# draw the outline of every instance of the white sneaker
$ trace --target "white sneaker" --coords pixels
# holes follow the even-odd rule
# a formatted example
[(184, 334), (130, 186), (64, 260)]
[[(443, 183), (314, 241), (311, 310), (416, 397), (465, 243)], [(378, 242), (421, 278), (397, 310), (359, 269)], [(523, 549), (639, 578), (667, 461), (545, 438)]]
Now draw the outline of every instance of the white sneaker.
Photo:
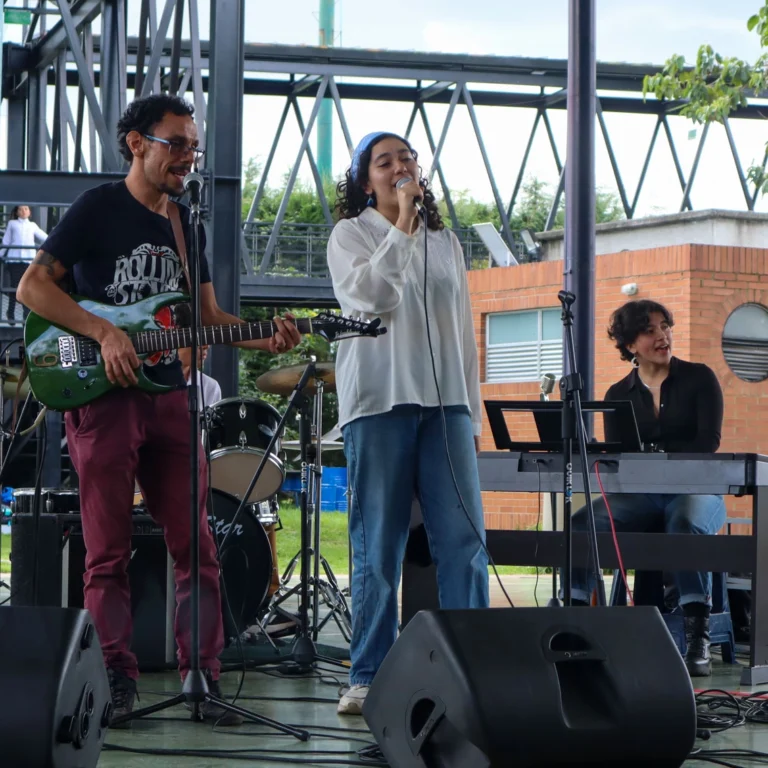
[(337, 714), (358, 715), (362, 715), (362, 708), (369, 689), (368, 685), (352, 685), (349, 689), (340, 699), (337, 709)]

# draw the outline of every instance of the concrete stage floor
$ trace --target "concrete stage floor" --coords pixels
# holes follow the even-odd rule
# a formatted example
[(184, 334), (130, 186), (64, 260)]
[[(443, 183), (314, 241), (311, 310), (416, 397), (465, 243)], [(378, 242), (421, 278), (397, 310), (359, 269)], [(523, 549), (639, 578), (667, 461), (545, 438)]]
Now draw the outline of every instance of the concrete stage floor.
[[(200, 752), (197, 756), (149, 755), (105, 749), (98, 764), (104, 768), (200, 768), (246, 764), (261, 766), (287, 764), (297, 757), (303, 764), (329, 766), (359, 764), (358, 750), (374, 742), (362, 718), (336, 715), (336, 707), (340, 688), (346, 684), (346, 670), (322, 663), (311, 677), (298, 679), (280, 676), (272, 665), (247, 671), (238, 704), (256, 713), (284, 723), (304, 727), (312, 733), (311, 739), (304, 743), (263, 726), (246, 724), (233, 728), (215, 728), (210, 724), (192, 723), (181, 706), (133, 723), (130, 731), (109, 731), (106, 741), (108, 745), (137, 750), (188, 750)], [(710, 750), (725, 749), (757, 750), (768, 753), (768, 725), (747, 724), (715, 735), (708, 741), (697, 740), (697, 747)], [(143, 675), (139, 683), (140, 706), (152, 705), (179, 692), (177, 673), (169, 672)], [(696, 688), (719, 688), (731, 691), (739, 691), (739, 667), (722, 664), (718, 650), (713, 678), (695, 682)], [(526, 576), (503, 576), (505, 586), (518, 606), (534, 606), (533, 591), (535, 578)], [(332, 622), (320, 636), (323, 644), (344, 647), (344, 640)], [(225, 696), (233, 695), (239, 684), (239, 672), (228, 672), (221, 676)], [(541, 577), (538, 590), (539, 602), (545, 605), (551, 582), (548, 577)], [(743, 757), (729, 757), (722, 764), (744, 766), (757, 764)], [(505, 603), (499, 587), (494, 585), (492, 603), (500, 607)], [(689, 760), (685, 766), (704, 766), (701, 760)], [(207, 753), (220, 750), (220, 758)], [(514, 690), (514, 682), (511, 678), (508, 690)], [(4, 764), (0, 745), (0, 765)], [(241, 750), (226, 754), (223, 750)]]

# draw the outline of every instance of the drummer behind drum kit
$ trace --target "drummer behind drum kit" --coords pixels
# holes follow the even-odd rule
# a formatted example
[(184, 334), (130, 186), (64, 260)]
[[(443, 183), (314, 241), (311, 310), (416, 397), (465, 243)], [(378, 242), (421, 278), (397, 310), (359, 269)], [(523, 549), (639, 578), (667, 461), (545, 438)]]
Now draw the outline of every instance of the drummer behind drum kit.
[[(259, 399), (242, 397), (226, 398), (206, 408), (204, 438), (208, 444), (213, 502), (208, 518), (220, 545), (227, 539), (219, 554), (225, 588), (235, 626), (225, 610), (225, 627), (228, 635), (260, 632), (276, 647), (267, 629), (275, 618), (297, 623), (296, 616), (287, 610), (286, 602), (300, 593), (303, 581), (310, 594), (312, 619), (308, 627), (312, 640), (316, 641), (320, 631), (333, 618), (346, 642), (351, 639), (351, 618), (347, 602), (327, 561), (320, 553), (320, 529), (322, 448), (329, 445), (322, 438), (322, 405), (324, 393), (336, 391), (334, 363), (314, 363), (314, 377), (303, 390), (304, 396), (314, 396), (309, 450), (307, 519), (301, 522), (312, 530), (314, 562), (311, 572), (301, 573), (298, 583), (291, 583), (302, 552), (297, 553), (287, 565), (276, 593), (267, 601), (273, 568), (273, 559), (265, 527), (280, 523), (276, 496), (285, 478), (284, 450), (301, 450), (301, 441), (281, 441), (277, 431), (282, 417), (274, 407)], [(266, 372), (256, 380), (256, 386), (263, 391), (288, 397), (298, 385), (307, 366), (299, 365)], [(231, 531), (233, 518), (261, 462), (264, 466), (254, 485), (235, 529)], [(329, 611), (320, 617), (320, 600)]]

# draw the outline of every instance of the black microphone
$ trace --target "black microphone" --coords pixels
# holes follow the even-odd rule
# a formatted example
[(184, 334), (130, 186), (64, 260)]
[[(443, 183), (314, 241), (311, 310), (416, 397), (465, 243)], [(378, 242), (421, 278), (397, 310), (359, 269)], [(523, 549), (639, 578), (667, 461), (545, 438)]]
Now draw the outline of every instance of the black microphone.
[(204, 184), (204, 179), (198, 172), (190, 172), (184, 177), (183, 184), (183, 189), (189, 193), (190, 204), (199, 206), (201, 197), (202, 188)]
[[(420, 214), (424, 210), (422, 201), (422, 197), (414, 197), (414, 204)], [(396, 189), (400, 189), (406, 184), (412, 181), (412, 179), (408, 177), (402, 177), (396, 184)]]

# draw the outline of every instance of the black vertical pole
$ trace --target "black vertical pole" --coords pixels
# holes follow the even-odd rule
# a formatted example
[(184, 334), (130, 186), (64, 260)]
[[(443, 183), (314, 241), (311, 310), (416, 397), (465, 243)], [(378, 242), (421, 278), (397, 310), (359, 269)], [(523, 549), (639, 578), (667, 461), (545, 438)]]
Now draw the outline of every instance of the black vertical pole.
[[(218, 303), (226, 312), (240, 316), (240, 247), (242, 235), (241, 191), (243, 121), (244, 24), (245, 0), (210, 0), (211, 16), (211, 34), (210, 72), (207, 110), (206, 159), (207, 168), (213, 173), (213, 189), (209, 190), (211, 213), (211, 234), (208, 244), (211, 255), (211, 275)], [(211, 348), (211, 374), (220, 384), (223, 397), (236, 396), (238, 389), (238, 351), (234, 347), (219, 345)], [(203, 115), (196, 115), (199, 121)]]
[[(569, 0), (569, 51), (567, 85), (567, 137), (564, 289), (575, 294), (576, 300), (573, 306), (576, 366), (583, 379), (582, 400), (592, 400), (594, 383), (595, 279), (595, 125), (596, 107), (595, 0)], [(566, 354), (564, 360), (566, 373), (571, 373)], [(591, 424), (586, 415), (588, 435), (592, 433)]]

